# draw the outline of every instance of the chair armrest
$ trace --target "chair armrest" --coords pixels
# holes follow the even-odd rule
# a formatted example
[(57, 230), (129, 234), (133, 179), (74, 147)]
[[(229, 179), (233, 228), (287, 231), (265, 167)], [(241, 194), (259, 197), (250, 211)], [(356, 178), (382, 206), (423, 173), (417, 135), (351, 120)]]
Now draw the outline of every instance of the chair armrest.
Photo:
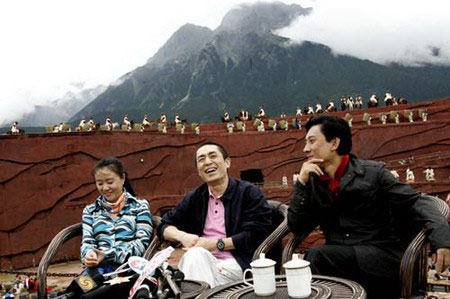
[(161, 242), (156, 233), (156, 227), (160, 225), (161, 223), (161, 219), (163, 219), (159, 216), (154, 215), (152, 216), (153, 226), (154, 224), (153, 231), (153, 236), (149, 245), (143, 256), (145, 259), (149, 260), (162, 248), (168, 247), (168, 246), (173, 243), (167, 241)]
[[(406, 250), (402, 258), (400, 268), (401, 297), (407, 299), (411, 298), (412, 294), (412, 285), (414, 274), (414, 270), (415, 262), (419, 256), (419, 254), (423, 251), (426, 244), (426, 237), (425, 232), (423, 229), (413, 240), (409, 245)], [(420, 273), (425, 275), (424, 279), (420, 277), (420, 284), (425, 284), (425, 286), (420, 286), (421, 290), (426, 288), (426, 269), (419, 269), (425, 273)], [(425, 255), (423, 258), (427, 258)]]
[[(427, 256), (426, 247), (429, 243), (427, 239), (425, 230), (423, 228), (410, 243), (405, 252), (402, 258), (400, 269), (401, 298), (411, 298), (412, 294), (412, 284), (414, 277), (415, 264), (418, 260), (419, 276), (418, 275), (419, 282), (419, 290), (426, 290), (427, 278)], [(424, 195), (433, 201), (436, 208), (446, 220), (449, 217), (449, 207), (447, 203), (441, 199), (425, 194)]]
[(289, 229), (287, 223), (287, 211), (288, 207), (282, 203), (278, 208), (278, 210), (283, 214), (284, 218), (284, 219), (272, 233), (261, 243), (255, 251), (252, 260), (255, 260), (259, 258), (260, 253), (266, 253), (279, 241), (289, 233)]
[(70, 226), (62, 230), (53, 238), (43, 256), (39, 264), (37, 276), (38, 284), (38, 298), (47, 298), (47, 272), (49, 264), (52, 259), (62, 244), (73, 238), (82, 234), (82, 223), (78, 223)]
[[(283, 264), (291, 260), (293, 254), (295, 250), (311, 233), (312, 232), (308, 232), (300, 235), (297, 235), (288, 240), (288, 241), (283, 250), (282, 255), (282, 264)], [(281, 274), (284, 274), (284, 269), (282, 266), (281, 270)]]

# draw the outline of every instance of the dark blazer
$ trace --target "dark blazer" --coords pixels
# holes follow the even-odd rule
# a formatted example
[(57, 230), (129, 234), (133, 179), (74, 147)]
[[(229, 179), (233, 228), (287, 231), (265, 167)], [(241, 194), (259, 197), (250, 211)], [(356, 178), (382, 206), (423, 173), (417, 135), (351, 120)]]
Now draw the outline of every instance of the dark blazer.
[(325, 182), (321, 182), (318, 176), (312, 175), (305, 187), (297, 182), (288, 212), (288, 224), (291, 230), (296, 234), (308, 233), (319, 224), (326, 238), (326, 244), (354, 246), (359, 266), (367, 272), (386, 277), (397, 276), (402, 255), (410, 239), (419, 229), (425, 227), (432, 245), (437, 248), (450, 247), (450, 231), (447, 221), (433, 205), (428, 197), (415, 191), (408, 185), (402, 183), (393, 177), (389, 170), (385, 168), (384, 163), (358, 159), (351, 154), (349, 163), (341, 181), (339, 189), (339, 194), (336, 198), (328, 189)]
[[(259, 245), (270, 233), (271, 222), (271, 210), (263, 193), (249, 182), (237, 180), (229, 177), (229, 182), (226, 190), (221, 199), (223, 202), (225, 210), (225, 224), (227, 237), (231, 237), (234, 245), (236, 249), (230, 251), (243, 270), (248, 268), (254, 252)], [(167, 226), (172, 225), (185, 232), (202, 236), (206, 219), (209, 197), (208, 187), (206, 183), (187, 194), (178, 204), (175, 208), (168, 212), (163, 216), (161, 224), (157, 229), (158, 237), (164, 241), (163, 232)]]

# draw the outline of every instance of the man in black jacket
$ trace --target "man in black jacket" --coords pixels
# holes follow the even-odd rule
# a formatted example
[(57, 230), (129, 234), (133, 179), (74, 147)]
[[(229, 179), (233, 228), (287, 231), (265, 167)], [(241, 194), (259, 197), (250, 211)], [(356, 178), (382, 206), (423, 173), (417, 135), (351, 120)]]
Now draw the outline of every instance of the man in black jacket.
[(196, 153), (195, 162), (199, 176), (205, 183), (188, 193), (174, 209), (165, 214), (157, 231), (160, 239), (180, 242), (187, 251), (180, 260), (179, 269), (184, 273), (186, 278), (205, 281), (214, 286), (242, 279), (243, 270), (248, 268), (253, 254), (258, 245), (268, 236), (271, 225), (271, 211), (263, 193), (251, 184), (247, 182), (233, 179), (227, 174), (231, 161), (225, 149), (220, 144), (208, 143), (201, 146)]
[(399, 275), (400, 262), (407, 244), (401, 240), (404, 235), (399, 230), (411, 232), (415, 224), (428, 230), (428, 236), (437, 254), (436, 268), (440, 272), (450, 265), (450, 230), (447, 222), (434, 207), (428, 197), (420, 195), (409, 186), (399, 182), (381, 162), (358, 159), (350, 153), (352, 145), (351, 131), (346, 121), (340, 118), (325, 115), (311, 118), (306, 125), (307, 134), (304, 150), (308, 159), (302, 166), (288, 212), (288, 225), (295, 234), (309, 233), (319, 224), (326, 238), (326, 244), (312, 248), (305, 257), (311, 264), (313, 274), (328, 275), (351, 279), (360, 283), (367, 289), (370, 298), (383, 298), (398, 297)]

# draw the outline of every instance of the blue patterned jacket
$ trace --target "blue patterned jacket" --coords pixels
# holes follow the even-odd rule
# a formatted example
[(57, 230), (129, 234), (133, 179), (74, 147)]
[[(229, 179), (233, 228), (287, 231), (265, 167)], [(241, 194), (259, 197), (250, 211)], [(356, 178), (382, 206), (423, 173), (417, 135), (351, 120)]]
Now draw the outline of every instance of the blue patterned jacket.
[(119, 213), (117, 219), (112, 219), (104, 208), (100, 204), (102, 197), (98, 197), (95, 202), (86, 206), (83, 211), (82, 220), (82, 234), (81, 255), (82, 261), (84, 264), (84, 258), (89, 251), (95, 248), (105, 252), (105, 261), (110, 264), (120, 265), (127, 261), (130, 256), (142, 256), (150, 242), (150, 238), (152, 234), (153, 226), (148, 202), (143, 199), (139, 199), (126, 192), (126, 205)]

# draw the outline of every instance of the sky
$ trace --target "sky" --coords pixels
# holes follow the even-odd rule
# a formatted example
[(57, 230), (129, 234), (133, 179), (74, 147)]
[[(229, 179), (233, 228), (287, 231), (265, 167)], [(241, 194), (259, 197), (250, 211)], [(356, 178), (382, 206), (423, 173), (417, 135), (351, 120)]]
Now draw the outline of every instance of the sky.
[[(33, 110), (34, 105), (42, 105), (62, 96), (80, 83), (87, 87), (110, 84), (124, 74), (144, 64), (170, 37), (182, 25), (189, 23), (216, 29), (226, 12), (242, 3), (251, 3), (257, 1), (235, 0), (164, 0), (13, 0), (0, 2), (0, 35), (2, 42), (0, 48), (0, 125), (10, 123), (25, 113)], [(313, 7), (313, 15), (300, 18), (289, 27), (282, 30), (278, 33), (297, 42), (308, 40), (322, 43), (331, 47), (336, 54), (348, 54), (382, 63), (401, 61), (407, 64), (420, 64), (424, 62), (450, 65), (450, 4), (445, 0), (417, 1), (393, 0), (282, 0), (287, 4), (297, 3), (305, 7)]]

